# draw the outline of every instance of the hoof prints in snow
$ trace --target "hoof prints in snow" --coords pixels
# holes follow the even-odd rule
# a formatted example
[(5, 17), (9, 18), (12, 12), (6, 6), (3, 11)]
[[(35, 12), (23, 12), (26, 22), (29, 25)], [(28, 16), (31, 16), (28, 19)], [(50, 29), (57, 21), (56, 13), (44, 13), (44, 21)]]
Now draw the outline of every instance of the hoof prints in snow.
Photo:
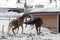
[(41, 33), (41, 35), (29, 34), (21, 34), (10, 36), (5, 34), (2, 36), (1, 34), (0, 39), (0, 40), (4, 40), (2, 39), (7, 40), (58, 40), (54, 38), (56, 37), (52, 38), (51, 35), (49, 37), (49, 33), (48, 35), (46, 34), (45, 33), (43, 37)]
[(0, 40), (4, 39), (5, 40), (19, 40), (17, 39), (21, 40), (23, 39), (24, 40), (35, 40), (35, 34), (21, 34), (10, 36), (5, 34), (2, 36), (1, 34), (0, 38), (1, 36)]

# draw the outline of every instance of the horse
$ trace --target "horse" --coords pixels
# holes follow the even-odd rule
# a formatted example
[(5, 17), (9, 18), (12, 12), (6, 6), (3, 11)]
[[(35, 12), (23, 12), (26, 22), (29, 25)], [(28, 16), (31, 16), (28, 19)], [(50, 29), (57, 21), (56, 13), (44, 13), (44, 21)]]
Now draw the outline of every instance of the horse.
[[(30, 21), (26, 22), (23, 23), (30, 25), (35, 25), (37, 33), (37, 36), (39, 34), (40, 36), (40, 32), (41, 26), (43, 23), (42, 19), (40, 18), (36, 18)], [(38, 30), (38, 28), (39, 28), (39, 29)], [(38, 31), (39, 31), (39, 32), (38, 33)]]
[(20, 26), (22, 29), (22, 34), (23, 32), (23, 23), (25, 18), (31, 18), (31, 17), (28, 13), (24, 13), (22, 16), (17, 18), (10, 21), (8, 27), (8, 35), (11, 29), (12, 29), (13, 34), (16, 35), (14, 31), (14, 30), (18, 28), (18, 31)]

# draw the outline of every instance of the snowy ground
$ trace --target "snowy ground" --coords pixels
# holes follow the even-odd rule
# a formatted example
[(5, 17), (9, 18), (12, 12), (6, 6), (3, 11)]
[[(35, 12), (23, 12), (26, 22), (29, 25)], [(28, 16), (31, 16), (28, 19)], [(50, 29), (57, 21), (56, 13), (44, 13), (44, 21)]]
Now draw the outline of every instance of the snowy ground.
[[(8, 24), (10, 20), (0, 20), (0, 40), (59, 40), (60, 39), (60, 34), (52, 34), (51, 31), (48, 29), (47, 28), (41, 27), (41, 31), (42, 33), (40, 35), (36, 35), (36, 30), (35, 30), (35, 26), (31, 26), (31, 25), (29, 25), (25, 28), (25, 24), (23, 25), (24, 29), (23, 32), (24, 32), (24, 34), (21, 33), (22, 30), (20, 26), (18, 34), (16, 34), (16, 36), (13, 35), (13, 36), (11, 35), (11, 36), (9, 36), (7, 35), (7, 27), (8, 27)], [(0, 17), (0, 19), (8, 19), (8, 18)], [(2, 27), (4, 30), (3, 31), (4, 33), (2, 33)], [(10, 32), (12, 34), (12, 32)], [(3, 27), (4, 27), (4, 28)]]
[[(24, 26), (24, 34), (21, 34), (22, 29), (20, 27), (19, 33), (15, 36), (9, 36), (5, 33), (7, 33), (7, 28), (9, 21), (10, 20), (0, 20), (0, 40), (59, 40), (60, 38), (60, 34), (52, 34), (50, 30), (46, 28), (42, 27), (41, 28), (41, 33), (42, 31), (41, 35), (36, 35), (36, 31), (34, 26), (28, 25), (29, 26), (25, 28), (25, 23)], [(4, 25), (4, 33), (2, 33), (2, 25)]]

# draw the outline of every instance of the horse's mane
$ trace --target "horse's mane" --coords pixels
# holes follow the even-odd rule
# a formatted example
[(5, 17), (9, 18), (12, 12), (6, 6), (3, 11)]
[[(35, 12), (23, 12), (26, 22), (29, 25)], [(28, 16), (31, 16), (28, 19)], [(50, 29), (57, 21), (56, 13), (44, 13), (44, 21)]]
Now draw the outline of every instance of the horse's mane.
[(26, 13), (22, 15), (23, 16), (18, 17), (18, 19), (23, 18), (29, 13)]

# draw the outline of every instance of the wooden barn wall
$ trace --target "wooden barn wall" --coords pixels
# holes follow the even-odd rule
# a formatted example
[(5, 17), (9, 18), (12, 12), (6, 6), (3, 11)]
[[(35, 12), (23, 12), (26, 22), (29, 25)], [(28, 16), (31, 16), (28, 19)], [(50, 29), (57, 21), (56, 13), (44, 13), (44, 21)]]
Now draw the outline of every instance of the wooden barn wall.
[(36, 14), (32, 14), (32, 16), (33, 18), (38, 17), (42, 19), (43, 21), (43, 25), (42, 26), (47, 28), (51, 30), (52, 31), (58, 31), (56, 30), (57, 28), (57, 15), (55, 14), (48, 14), (50, 13), (46, 14), (40, 14), (34, 13)]

